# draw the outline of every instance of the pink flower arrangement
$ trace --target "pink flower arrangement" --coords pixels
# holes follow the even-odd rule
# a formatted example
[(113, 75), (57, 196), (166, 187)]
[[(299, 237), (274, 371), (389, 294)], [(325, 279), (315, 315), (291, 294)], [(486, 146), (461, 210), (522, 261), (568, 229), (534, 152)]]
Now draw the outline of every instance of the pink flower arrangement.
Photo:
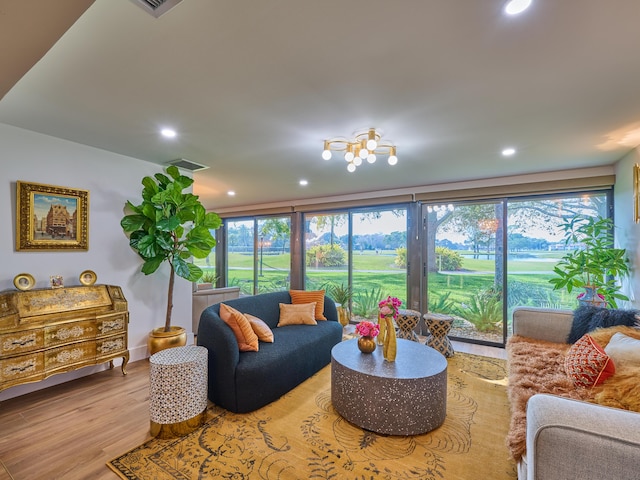
[(356, 331), (361, 335), (367, 337), (374, 337), (379, 334), (380, 328), (378, 324), (368, 321), (360, 321), (356, 326)]
[(379, 308), (379, 312), (382, 317), (391, 316), (395, 319), (397, 318), (398, 311), (402, 303), (398, 298), (389, 296), (387, 298), (379, 302), (378, 306)]

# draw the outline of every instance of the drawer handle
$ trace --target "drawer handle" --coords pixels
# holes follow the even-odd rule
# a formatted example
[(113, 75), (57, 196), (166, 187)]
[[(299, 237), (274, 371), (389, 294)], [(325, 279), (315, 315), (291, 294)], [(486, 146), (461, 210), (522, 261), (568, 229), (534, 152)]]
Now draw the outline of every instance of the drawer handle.
[(2, 347), (6, 352), (11, 351), (23, 347), (30, 346), (36, 344), (37, 340), (36, 335), (32, 333), (19, 338), (9, 339), (6, 340)]
[(21, 367), (14, 367), (9, 370), (12, 372), (21, 373), (28, 370), (32, 369), (35, 367), (35, 363), (28, 363), (30, 364), (25, 364)]
[(113, 321), (107, 321), (103, 322), (100, 328), (103, 334), (104, 333), (116, 330), (119, 330), (123, 328), (123, 324), (121, 320), (115, 320)]
[(124, 348), (124, 344), (121, 338), (116, 340), (114, 340), (103, 342), (102, 346), (98, 348), (103, 354), (110, 353), (114, 351), (122, 350)]

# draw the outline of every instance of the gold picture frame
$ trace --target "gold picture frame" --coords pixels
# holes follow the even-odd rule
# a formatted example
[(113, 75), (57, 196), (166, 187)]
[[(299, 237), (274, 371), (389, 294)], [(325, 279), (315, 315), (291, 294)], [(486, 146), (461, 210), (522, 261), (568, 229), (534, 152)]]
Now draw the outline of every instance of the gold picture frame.
[(640, 164), (635, 164), (633, 168), (633, 192), (634, 200), (633, 198), (634, 206), (634, 219), (635, 223), (640, 223)]
[(89, 191), (58, 186), (17, 181), (16, 186), (16, 205), (17, 209), (16, 220), (16, 250), (88, 250), (88, 223)]
[(80, 273), (79, 280), (82, 285), (88, 286), (93, 285), (96, 281), (97, 279), (97, 275), (91, 270), (86, 270)]
[(33, 288), (35, 284), (35, 278), (31, 274), (27, 273), (22, 273), (15, 276), (13, 282), (15, 287), (19, 290), (23, 291), (27, 291)]

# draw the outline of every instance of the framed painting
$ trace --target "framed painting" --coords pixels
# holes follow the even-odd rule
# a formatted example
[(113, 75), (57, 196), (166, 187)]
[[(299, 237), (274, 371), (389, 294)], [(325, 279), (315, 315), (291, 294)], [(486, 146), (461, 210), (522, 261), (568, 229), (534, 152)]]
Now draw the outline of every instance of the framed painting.
[(16, 188), (17, 205), (16, 224), (16, 250), (88, 250), (88, 222), (89, 192), (85, 190), (42, 184), (17, 181)]
[(633, 191), (634, 199), (633, 197), (634, 207), (634, 219), (635, 223), (640, 223), (640, 165), (635, 164), (633, 168)]

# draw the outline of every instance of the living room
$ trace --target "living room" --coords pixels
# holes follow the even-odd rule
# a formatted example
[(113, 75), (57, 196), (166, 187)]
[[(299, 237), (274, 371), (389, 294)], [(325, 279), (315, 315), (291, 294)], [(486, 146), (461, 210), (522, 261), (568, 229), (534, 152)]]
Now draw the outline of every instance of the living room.
[[(260, 170), (253, 173), (249, 158), (258, 164), (269, 163), (269, 146), (260, 146), (273, 132), (277, 112), (269, 111), (254, 97), (256, 108), (251, 121), (265, 125), (265, 133), (253, 138), (243, 123), (244, 112), (234, 115), (225, 109), (222, 115), (200, 124), (205, 136), (218, 129), (216, 139), (224, 149), (214, 155), (209, 169), (194, 173), (196, 191), (213, 211), (243, 213), (249, 215), (288, 204), (324, 204), (343, 201), (382, 199), (396, 195), (532, 184), (615, 175), (613, 190), (617, 245), (626, 249), (633, 265), (626, 291), (632, 300), (625, 307), (638, 309), (636, 280), (640, 231), (634, 219), (633, 165), (640, 162), (637, 133), (640, 108), (634, 86), (640, 73), (632, 60), (638, 34), (632, 20), (638, 9), (634, 1), (622, 1), (614, 7), (589, 1), (576, 26), (574, 17), (562, 7), (554, 24), (548, 17), (538, 18), (527, 34), (542, 36), (548, 26), (560, 38), (559, 30), (576, 31), (574, 48), (554, 57), (553, 66), (571, 62), (581, 54), (602, 60), (601, 64), (589, 70), (581, 63), (582, 73), (590, 83), (599, 85), (557, 108), (545, 103), (545, 111), (536, 111), (531, 104), (517, 106), (494, 132), (520, 122), (524, 131), (552, 130), (552, 137), (522, 137), (522, 145), (517, 155), (519, 166), (485, 160), (491, 145), (496, 147), (495, 156), (500, 157), (498, 148), (511, 139), (501, 137), (482, 141), (474, 135), (483, 129), (483, 118), (476, 110), (468, 115), (476, 121), (449, 126), (449, 131), (437, 126), (437, 114), (424, 124), (411, 120), (420, 115), (408, 110), (401, 113), (410, 119), (400, 123), (403, 128), (394, 131), (390, 113), (358, 115), (361, 106), (345, 107), (351, 103), (359, 104), (357, 96), (352, 100), (342, 93), (338, 97), (346, 109), (331, 113), (333, 118), (314, 131), (295, 128), (299, 120), (296, 116), (280, 126), (279, 143), (290, 143), (294, 159), (288, 157), (288, 167), (273, 163), (271, 169), (279, 171), (281, 178), (268, 185)], [(128, 151), (107, 148), (108, 140), (97, 139), (102, 122), (84, 125), (74, 100), (53, 89), (52, 97), (44, 97), (43, 87), (31, 87), (32, 82), (62, 81), (66, 75), (82, 78), (105, 77), (106, 83), (122, 80), (119, 89), (111, 93), (90, 81), (78, 95), (81, 99), (96, 98), (85, 106), (85, 114), (100, 118), (102, 109), (110, 111), (113, 98), (127, 95), (127, 64), (123, 62), (101, 70), (97, 62), (88, 66), (81, 60), (93, 53), (65, 43), (86, 34), (103, 47), (117, 32), (121, 14), (142, 23), (152, 23), (155, 39), (166, 38), (169, 42), (176, 31), (169, 24), (172, 14), (193, 17), (206, 12), (203, 21), (225, 22), (224, 13), (241, 25), (237, 30), (252, 30), (241, 22), (247, 19), (245, 10), (228, 4), (216, 5), (220, 12), (201, 3), (183, 2), (158, 19), (154, 19), (132, 2), (97, 2), (66, 2), (84, 5), (86, 12), (55, 45), (49, 44), (60, 57), (43, 57), (43, 62), (16, 78), (0, 100), (0, 150), (4, 172), (0, 192), (4, 200), (1, 215), (7, 227), (0, 241), (5, 274), (0, 280), (0, 290), (14, 290), (14, 276), (24, 272), (34, 276), (37, 288), (48, 288), (51, 275), (61, 275), (67, 285), (77, 285), (80, 273), (88, 269), (97, 273), (97, 283), (121, 286), (128, 301), (131, 320), (128, 339), (132, 365), (147, 358), (146, 335), (164, 317), (167, 278), (165, 274), (146, 276), (140, 274), (140, 259), (130, 248), (119, 224), (125, 203), (139, 194), (141, 177), (159, 172), (169, 161), (183, 157), (203, 164), (211, 159), (206, 152), (198, 156), (199, 146), (190, 145), (190, 139), (171, 144), (159, 139), (154, 127), (171, 120), (171, 113), (198, 107), (192, 97), (160, 108), (160, 98), (174, 96), (170, 89), (153, 92), (152, 97), (133, 105), (149, 122), (138, 126), (133, 134), (141, 144), (153, 144), (152, 151), (140, 149), (135, 142)], [(77, 252), (45, 251), (17, 251), (15, 247), (17, 224), (16, 181), (22, 181), (79, 188), (89, 191), (89, 249)], [(382, 129), (397, 144), (400, 173), (394, 173), (385, 164), (364, 165), (351, 174), (335, 158), (326, 163), (321, 157), (323, 140), (336, 136), (350, 136), (357, 129), (370, 123)], [(38, 383), (14, 387), (0, 393), (0, 402), (104, 370), (105, 365), (57, 375)], [(421, 48), (431, 47), (436, 42), (412, 37), (414, 30), (437, 30), (438, 22), (453, 21), (456, 14), (474, 16), (463, 12), (464, 3), (444, 8), (444, 13), (432, 14), (427, 26), (413, 24), (406, 30), (407, 42), (423, 42)], [(175, 323), (190, 329), (192, 284), (179, 280), (174, 298)], [(281, 22), (293, 29), (291, 36), (312, 36), (301, 15), (317, 15), (320, 8), (289, 12), (293, 17), (284, 18), (284, 12), (292, 6), (282, 1), (269, 18), (282, 16)], [(402, 77), (406, 67), (398, 63), (396, 50), (386, 53), (385, 44), (376, 42), (374, 46), (379, 58), (371, 68), (377, 74), (389, 67), (392, 77)], [(550, 93), (554, 91), (553, 83), (557, 80), (560, 96), (570, 96), (572, 83), (563, 80), (563, 75), (544, 71), (527, 93), (548, 84)], [(237, 172), (220, 160), (235, 146), (254, 144), (254, 153), (234, 158), (229, 162), (239, 164)], [(551, 141), (561, 135), (576, 143), (581, 136), (588, 137), (575, 154), (568, 144), (554, 146), (557, 150), (540, 148), (540, 142)], [(32, 17), (23, 24), (15, 38), (24, 39), (48, 18), (46, 14), (31, 13)], [(476, 73), (479, 82), (495, 80), (480, 64), (461, 71), (450, 64), (454, 78)], [(150, 76), (159, 79), (191, 75), (188, 70), (174, 69), (160, 62)], [(430, 151), (438, 143), (437, 136), (466, 144), (464, 149), (445, 155), (442, 150)], [(398, 13), (379, 2), (373, 9), (378, 17), (376, 29), (381, 28)], [(306, 116), (327, 113), (328, 92), (307, 108)], [(262, 78), (259, 70), (281, 68), (274, 59), (272, 64), (266, 61), (237, 76)], [(303, 189), (291, 182), (305, 175), (310, 182), (331, 185), (328, 190)], [(198, 87), (203, 100), (209, 91), (215, 88), (215, 68)], [(44, 107), (52, 103), (64, 104), (69, 101), (69, 113), (59, 117)], [(355, 21), (359, 10), (366, 10), (368, 5), (355, 1), (347, 16)], [(368, 82), (363, 79), (341, 89), (366, 91)], [(57, 72), (54, 78), (51, 62), (64, 59), (67, 72)], [(85, 135), (83, 141), (70, 139), (64, 131), (67, 126)], [(509, 57), (501, 73), (518, 70), (516, 57)], [(291, 108), (276, 90), (272, 102), (283, 109)], [(122, 57), (135, 57), (146, 48), (130, 51), (118, 44)], [(323, 17), (327, 34), (339, 27), (327, 17)], [(487, 2), (497, 18), (503, 2)], [(270, 91), (259, 79), (254, 88), (262, 87), (261, 95), (268, 99)], [(336, 22), (343, 6), (336, 3), (331, 18)], [(360, 48), (352, 53), (354, 70), (358, 69)], [(253, 29), (261, 25), (261, 17), (249, 16)], [(541, 58), (551, 53), (546, 43), (537, 53)], [(314, 27), (312, 40), (322, 42), (319, 27)], [(452, 163), (456, 156), (465, 159), (469, 168)], [(607, 22), (607, 30), (594, 28), (599, 18)], [(319, 81), (310, 74), (299, 81), (314, 84)], [(583, 117), (597, 118), (594, 123), (581, 127)], [(425, 67), (421, 81), (437, 73)], [(563, 124), (574, 124), (573, 129), (554, 133)], [(329, 55), (317, 59), (330, 62), (317, 67), (332, 68)], [(93, 26), (103, 21), (103, 31), (91, 33)], [(134, 21), (124, 29), (133, 35), (137, 27)], [(222, 107), (204, 100), (207, 111)], [(251, 197), (266, 191), (276, 192), (270, 197)], [(435, 37), (444, 46), (450, 39), (446, 35)], [(413, 49), (407, 56), (415, 63), (419, 57)], [(113, 51), (100, 50), (105, 63)], [(294, 145), (307, 142), (304, 155)], [(483, 95), (499, 103), (500, 99), (481, 90)], [(428, 52), (424, 54), (424, 63), (433, 65)], [(266, 32), (258, 29), (255, 45)], [(396, 35), (403, 31), (401, 23), (393, 28)], [(9, 1), (1, 7), (10, 11), (13, 7)], [(236, 192), (235, 198), (226, 194), (232, 187)], [(600, 35), (612, 42), (605, 47)], [(184, 50), (177, 49), (172, 55), (184, 55)], [(334, 71), (335, 76), (349, 75), (343, 71)], [(572, 162), (562, 163), (565, 152)], [(394, 90), (402, 90), (401, 85), (392, 82)], [(283, 40), (270, 48), (283, 48)], [(431, 141), (423, 138), (430, 128)], [(574, 108), (564, 116), (559, 110)], [(421, 7), (420, 12), (427, 16), (431, 13)], [(341, 20), (341, 27), (352, 22)], [(456, 90), (446, 93), (455, 98)], [(240, 131), (231, 130), (231, 125), (236, 125)], [(136, 128), (127, 124), (122, 130)], [(522, 79), (514, 74), (514, 83)], [(473, 99), (465, 95), (464, 103)], [(205, 62), (204, 54), (197, 61)], [(225, 76), (225, 83), (234, 81)], [(197, 129), (191, 125), (191, 135)], [(487, 50), (494, 44), (485, 44)]]

